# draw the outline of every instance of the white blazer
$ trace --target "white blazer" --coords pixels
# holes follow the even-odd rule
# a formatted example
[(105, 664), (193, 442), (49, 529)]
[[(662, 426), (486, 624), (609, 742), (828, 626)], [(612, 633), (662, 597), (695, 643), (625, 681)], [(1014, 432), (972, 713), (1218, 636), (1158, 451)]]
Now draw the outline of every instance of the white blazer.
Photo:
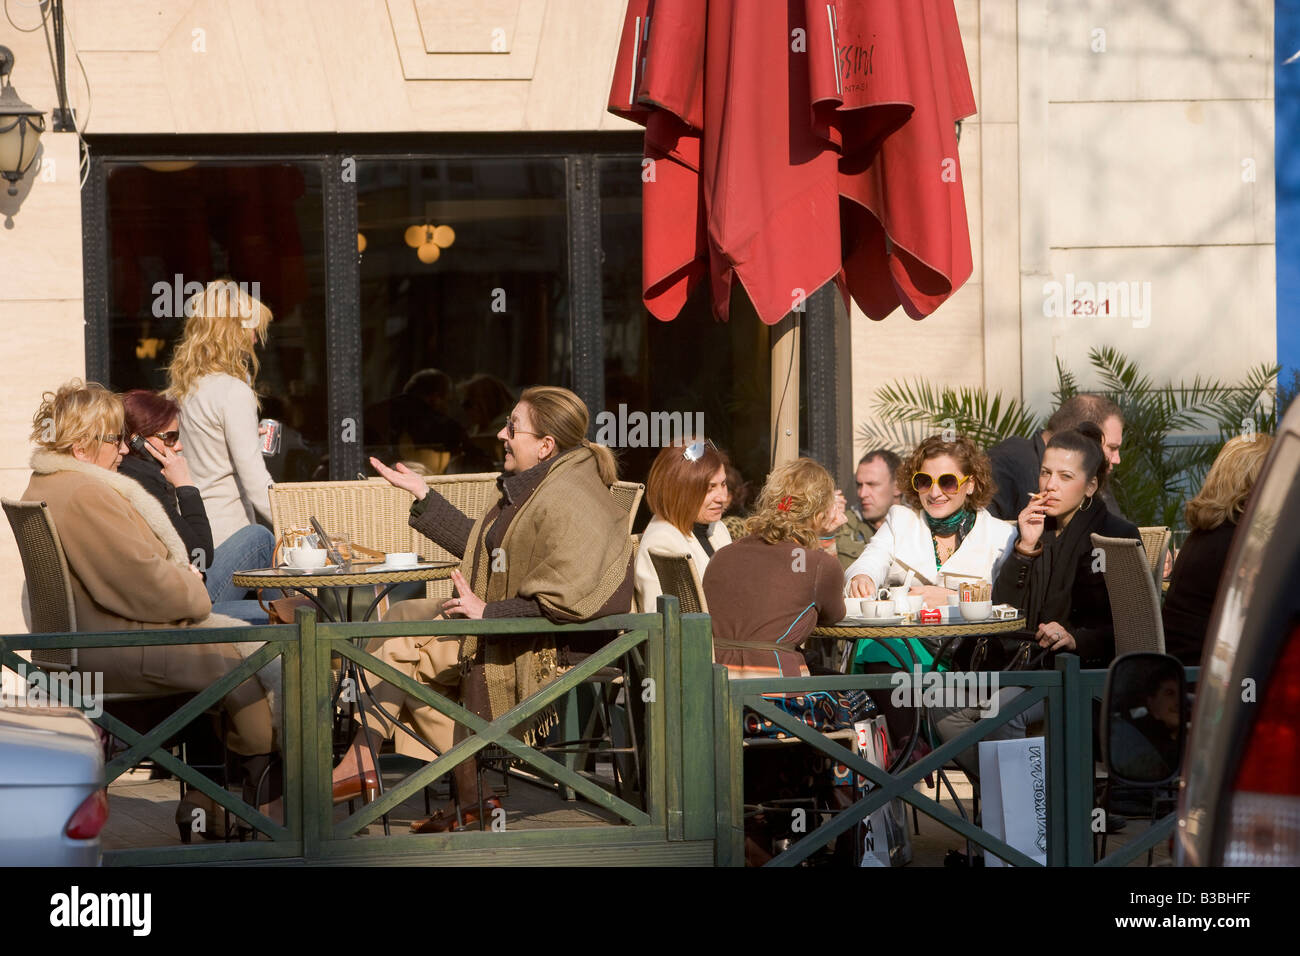
[[(869, 541), (863, 552), (845, 572), (845, 594), (853, 577), (866, 574), (877, 587), (898, 585), (904, 582), (907, 572), (895, 559), (899, 558), (935, 584), (939, 584), (932, 534), (922, 516), (908, 507), (896, 504), (889, 509), (884, 522)], [(993, 581), (1018, 536), (1017, 525), (994, 517), (986, 509), (979, 509), (973, 528), (943, 566), (943, 573), (969, 575)]]
[(181, 401), (180, 430), (192, 477), (202, 497), (212, 530), (214, 546), (218, 546), (242, 527), (256, 523), (256, 514), (271, 522), (268, 487), (273, 483), (261, 454), (256, 397), (248, 384), (227, 374), (213, 373), (199, 379), (193, 391)]
[[(690, 554), (702, 582), (709, 558), (694, 534), (684, 534), (669, 522), (655, 515), (648, 524), (640, 539), (635, 568), (635, 588), (640, 610), (653, 613), (658, 596), (662, 593), (659, 579), (649, 553), (650, 548), (660, 548), (673, 554)], [(731, 543), (731, 536), (722, 521), (710, 523), (707, 537), (715, 552)]]

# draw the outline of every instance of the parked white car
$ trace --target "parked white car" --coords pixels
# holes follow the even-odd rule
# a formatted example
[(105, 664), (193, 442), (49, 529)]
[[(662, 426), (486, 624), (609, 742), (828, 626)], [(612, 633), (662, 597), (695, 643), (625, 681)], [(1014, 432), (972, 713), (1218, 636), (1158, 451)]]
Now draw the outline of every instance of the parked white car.
[(78, 710), (67, 708), (0, 707), (0, 866), (98, 866), (101, 862), (100, 832), (109, 817), (102, 748), (94, 725)]

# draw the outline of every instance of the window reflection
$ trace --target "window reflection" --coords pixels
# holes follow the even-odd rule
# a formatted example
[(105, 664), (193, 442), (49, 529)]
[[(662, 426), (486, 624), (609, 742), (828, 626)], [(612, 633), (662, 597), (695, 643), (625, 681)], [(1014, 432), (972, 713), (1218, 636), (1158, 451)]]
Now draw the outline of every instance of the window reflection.
[(364, 160), (358, 163), (358, 222), (367, 244), (361, 259), (362, 382), (366, 455), (417, 463), (431, 474), (499, 470), (503, 448), (496, 438), (520, 390), (532, 384), (570, 385), (567, 212), (563, 158), (509, 158)]
[(110, 162), (105, 164), (108, 198), (110, 383), (118, 391), (136, 388), (163, 390), (173, 347), (184, 329), (183, 301), (207, 281), (227, 276), (247, 286), (274, 314), (257, 381), (264, 417), (282, 420), (285, 430), (281, 453), (266, 462), (275, 480), (304, 480), (315, 476), (327, 446), (323, 203), (319, 169), (313, 164), (270, 163)]

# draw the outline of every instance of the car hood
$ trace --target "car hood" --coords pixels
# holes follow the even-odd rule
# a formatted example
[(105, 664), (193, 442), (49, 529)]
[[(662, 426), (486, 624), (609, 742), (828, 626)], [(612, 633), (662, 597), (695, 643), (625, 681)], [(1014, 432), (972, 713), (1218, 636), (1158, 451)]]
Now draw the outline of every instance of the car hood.
[(0, 712), (0, 787), (25, 786), (103, 784), (103, 757), (98, 736), (92, 723), (79, 711), (69, 708), (2, 708)]

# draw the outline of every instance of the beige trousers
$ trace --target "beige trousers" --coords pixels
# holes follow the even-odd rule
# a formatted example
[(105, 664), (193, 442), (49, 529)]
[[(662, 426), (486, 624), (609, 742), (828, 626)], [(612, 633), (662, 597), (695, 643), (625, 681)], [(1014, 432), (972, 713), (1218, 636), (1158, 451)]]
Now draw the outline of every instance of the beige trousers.
[[(434, 756), (405, 733), (397, 732), (393, 722), (405, 722), (442, 754), (452, 747), (455, 723), (448, 717), (389, 683), (367, 674), (371, 690), (382, 711), (377, 710), (362, 693), (362, 699), (370, 729), (393, 739), (398, 753), (431, 761)], [(460, 698), (459, 636), (415, 636), (372, 639), (367, 646), (367, 652), (441, 695), (457, 702)], [(392, 606), (385, 618), (385, 622), (427, 620), (438, 618), (441, 599), (417, 599), (400, 602)]]

